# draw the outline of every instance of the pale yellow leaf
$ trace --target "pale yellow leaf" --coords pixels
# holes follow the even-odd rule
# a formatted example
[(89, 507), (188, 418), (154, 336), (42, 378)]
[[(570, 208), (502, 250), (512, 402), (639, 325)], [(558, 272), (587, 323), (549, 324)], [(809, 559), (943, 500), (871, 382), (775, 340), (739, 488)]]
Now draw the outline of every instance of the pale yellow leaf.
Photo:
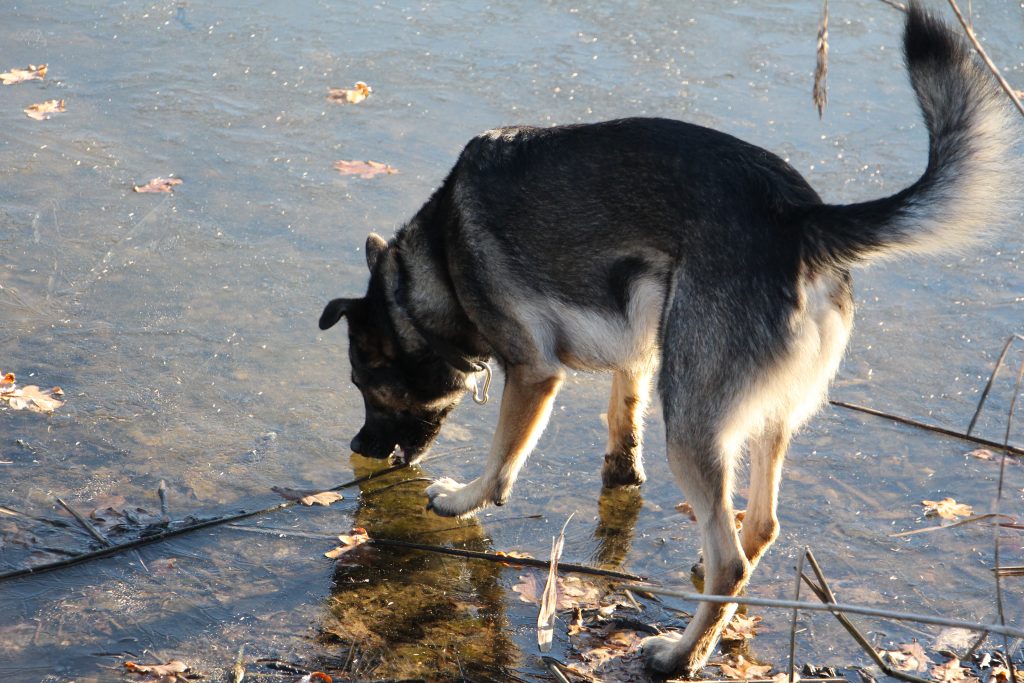
[(32, 80), (41, 80), (45, 78), (47, 68), (47, 64), (36, 66), (31, 64), (25, 69), (14, 68), (7, 72), (0, 73), (0, 82), (4, 85), (11, 85)]

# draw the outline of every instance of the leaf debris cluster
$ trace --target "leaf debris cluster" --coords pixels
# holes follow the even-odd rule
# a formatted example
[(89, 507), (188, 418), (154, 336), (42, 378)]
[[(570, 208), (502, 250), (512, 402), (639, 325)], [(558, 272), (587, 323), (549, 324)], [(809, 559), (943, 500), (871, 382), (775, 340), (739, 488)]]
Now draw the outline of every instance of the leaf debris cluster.
[(43, 390), (34, 385), (17, 386), (15, 374), (9, 372), (0, 377), (0, 402), (13, 410), (28, 410), (32, 412), (50, 413), (63, 404), (63, 392), (60, 387), (54, 387), (48, 390)]

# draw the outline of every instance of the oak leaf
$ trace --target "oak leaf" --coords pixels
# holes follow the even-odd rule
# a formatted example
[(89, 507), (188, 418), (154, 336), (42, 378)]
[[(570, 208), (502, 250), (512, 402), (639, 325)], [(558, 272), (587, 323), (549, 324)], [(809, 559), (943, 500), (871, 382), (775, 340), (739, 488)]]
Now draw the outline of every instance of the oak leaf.
[(47, 71), (47, 64), (37, 66), (35, 65), (30, 65), (25, 69), (14, 68), (7, 72), (0, 73), (0, 82), (4, 85), (12, 85), (32, 80), (40, 80), (44, 79)]
[(371, 540), (364, 528), (358, 527), (354, 527), (349, 534), (338, 535), (338, 538), (342, 545), (324, 553), (325, 557), (334, 559)]
[(881, 650), (880, 654), (889, 661), (893, 668), (900, 671), (915, 672), (926, 671), (932, 662), (919, 642), (910, 643), (900, 644), (899, 650)]
[(752, 661), (746, 660), (743, 655), (738, 655), (733, 659), (723, 661), (718, 664), (726, 677), (734, 679), (743, 679), (760, 678), (765, 676), (771, 671), (772, 665), (760, 665)]
[(63, 391), (58, 387), (45, 391), (34, 385), (27, 385), (19, 388), (14, 373), (6, 373), (0, 380), (0, 401), (5, 402), (12, 410), (28, 410), (34, 412), (48, 413), (63, 405), (63, 401), (58, 397), (63, 396)]
[(271, 489), (287, 500), (296, 501), (304, 505), (309, 506), (318, 505), (327, 506), (332, 503), (343, 499), (342, 494), (332, 491), (300, 490), (275, 486)]
[(335, 169), (344, 175), (355, 175), (362, 178), (370, 178), (380, 175), (388, 175), (398, 173), (397, 169), (388, 164), (371, 160), (361, 161), (356, 160), (350, 161), (340, 160), (333, 165)]
[(958, 503), (952, 498), (947, 497), (940, 501), (923, 500), (924, 510), (926, 516), (938, 516), (944, 519), (952, 520), (973, 515), (973, 509), (970, 505)]
[(48, 101), (31, 105), (24, 109), (24, 113), (31, 118), (41, 121), (50, 119), (52, 114), (65, 112), (65, 100), (62, 99), (58, 100), (54, 99)]
[(961, 666), (958, 658), (954, 657), (945, 663), (933, 667), (930, 672), (932, 679), (941, 683), (979, 683), (979, 679), (972, 675), (970, 670)]
[(372, 88), (362, 81), (357, 81), (352, 89), (344, 88), (329, 88), (328, 101), (339, 103), (356, 104), (368, 98), (372, 92)]
[(741, 614), (737, 612), (726, 626), (720, 639), (728, 641), (742, 641), (751, 639), (757, 634), (757, 626), (762, 620), (762, 616), (749, 616)]
[(151, 180), (144, 185), (133, 185), (133, 191), (137, 193), (171, 193), (175, 186), (182, 184), (183, 180), (176, 178), (165, 178), (159, 177)]
[(323, 672), (317, 671), (316, 672), (312, 672), (298, 679), (295, 683), (333, 683), (331, 676)]
[(164, 664), (148, 665), (140, 665), (129, 661), (124, 664), (125, 668), (130, 671), (144, 675), (161, 676), (171, 676), (175, 674), (188, 672), (189, 668), (186, 664), (178, 660), (172, 660)]

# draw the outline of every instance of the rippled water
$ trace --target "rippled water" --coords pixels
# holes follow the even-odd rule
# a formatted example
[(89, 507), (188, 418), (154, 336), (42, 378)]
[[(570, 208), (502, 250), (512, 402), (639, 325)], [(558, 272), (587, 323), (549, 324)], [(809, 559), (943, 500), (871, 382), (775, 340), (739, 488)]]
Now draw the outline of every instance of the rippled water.
[[(68, 402), (51, 417), (0, 410), (0, 572), (96, 547), (55, 502), (57, 496), (83, 512), (113, 506), (145, 522), (159, 517), (158, 483), (166, 481), (171, 518), (204, 517), (273, 505), (271, 487), (322, 488), (346, 482), (374, 465), (345, 450), (362, 417), (362, 403), (347, 382), (344, 333), (315, 329), (323, 302), (364, 288), (363, 238), (371, 229), (388, 235), (420, 206), (472, 134), (500, 124), (589, 121), (628, 115), (664, 115), (718, 127), (783, 154), (830, 201), (853, 201), (891, 193), (912, 181), (925, 165), (926, 137), (900, 62), (899, 14), (881, 2), (853, 2), (831, 8), (830, 105), (820, 123), (809, 99), (819, 6), (803, 2), (586, 3), (290, 3), (102, 2), (8, 3), (0, 21), (1, 68), (49, 63), (47, 80), (0, 88), (0, 366), (24, 382), (62, 386)], [(322, 557), (333, 535), (360, 524), (376, 535), (546, 557), (551, 539), (571, 511), (565, 559), (613, 566), (685, 587), (696, 552), (695, 527), (673, 508), (681, 496), (669, 481), (658, 414), (649, 419), (648, 484), (640, 494), (598, 504), (607, 378), (573, 374), (509, 505), (458, 525), (422, 513), (422, 480), (388, 487), (410, 477), (476, 476), (496, 417), (495, 406), (463, 405), (436, 450), (445, 457), (374, 483), (328, 508), (292, 508), (244, 522), (276, 533), (217, 527), (65, 570), (5, 583), (0, 590), (0, 678), (6, 681), (121, 680), (120, 662), (180, 658), (212, 677), (231, 667), (237, 651), (370, 678), (463, 675), (472, 680), (538, 679), (544, 671), (532, 640), (536, 611), (511, 590), (524, 570), (409, 551), (362, 548), (337, 565)], [(999, 467), (962, 455), (972, 446), (840, 409), (827, 409), (794, 441), (782, 497), (783, 534), (756, 574), (750, 595), (788, 596), (798, 549), (811, 545), (843, 600), (986, 621), (994, 619), (991, 527), (976, 525), (899, 539), (889, 534), (925, 525), (919, 501), (950, 496), (988, 512)], [(1017, 231), (963, 256), (879, 265), (857, 273), (858, 321), (833, 397), (957, 428), (965, 427), (1003, 339), (1024, 330), (1024, 242)], [(1018, 2), (973, 2), (975, 25), (1011, 82), (1024, 87), (1024, 12)], [(845, 667), (868, 661), (827, 615), (802, 617), (797, 660)], [(766, 626), (750, 647), (754, 657), (785, 666), (789, 613), (761, 611)], [(400, 173), (368, 180), (340, 176), (331, 166), (340, 159), (371, 159), (394, 165)], [(931, 639), (936, 629), (864, 620), (878, 643)], [(998, 382), (981, 431), (1001, 440), (1012, 386)], [(354, 107), (327, 103), (327, 88), (370, 82), (373, 96)], [(135, 195), (130, 186), (170, 173), (184, 180), (173, 195)], [(26, 118), (22, 108), (52, 98), (65, 99), (67, 112), (42, 123)], [(1021, 516), (1023, 475), (1011, 466), (1001, 511)], [(1023, 564), (1021, 536), (1009, 534), (1003, 543), (1003, 563)], [(1009, 579), (1006, 616), (1020, 625), (1019, 579)], [(291, 681), (288, 674), (251, 667), (250, 677)], [(108, 527), (116, 541), (138, 529)], [(1009, 359), (1024, 363), (1024, 344)]]

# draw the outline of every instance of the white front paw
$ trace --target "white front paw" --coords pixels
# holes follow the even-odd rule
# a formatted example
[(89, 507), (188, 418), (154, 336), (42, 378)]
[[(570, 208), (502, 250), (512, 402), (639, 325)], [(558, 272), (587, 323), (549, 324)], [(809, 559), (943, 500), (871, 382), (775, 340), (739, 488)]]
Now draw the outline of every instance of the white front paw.
[(450, 517), (458, 517), (469, 516), (482, 506), (479, 496), (476, 492), (476, 481), (466, 486), (446, 477), (435, 482), (426, 489), (426, 494), (428, 498), (427, 509), (432, 511), (441, 516)]

